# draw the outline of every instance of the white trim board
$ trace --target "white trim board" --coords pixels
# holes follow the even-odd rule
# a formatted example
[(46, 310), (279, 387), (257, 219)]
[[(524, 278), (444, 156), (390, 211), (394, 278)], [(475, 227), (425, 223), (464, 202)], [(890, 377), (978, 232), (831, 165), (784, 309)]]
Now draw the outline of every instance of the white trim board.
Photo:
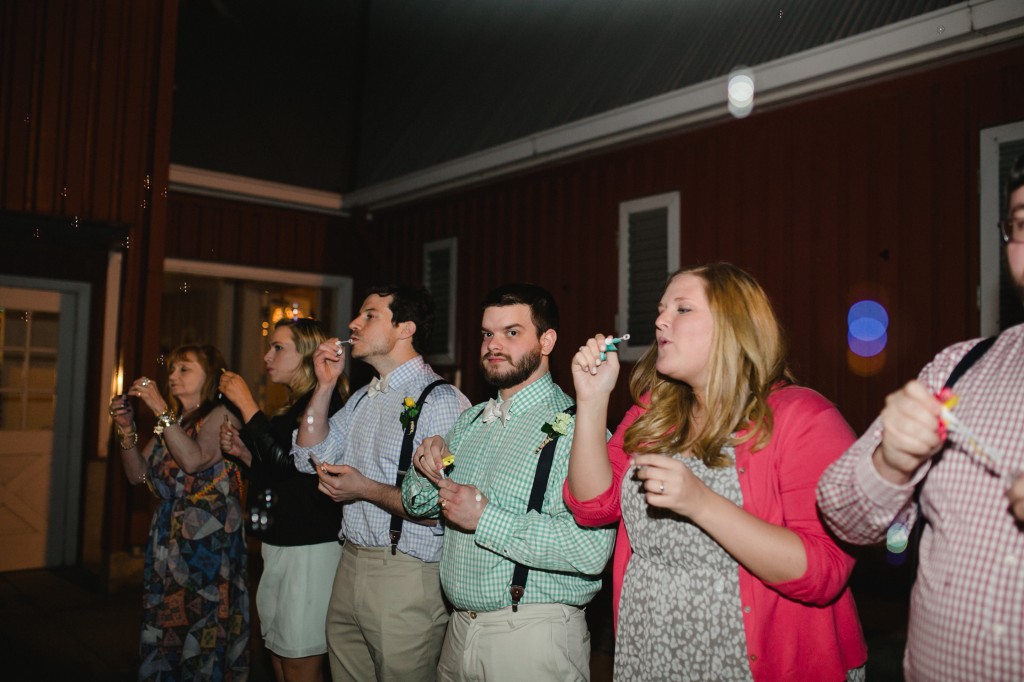
[[(353, 207), (380, 208), (406, 202), (611, 146), (712, 121), (728, 119), (726, 75), (535, 134), (342, 195), (172, 164), (170, 171), (170, 188), (178, 192), (212, 196), (344, 216)], [(1024, 36), (1024, 3), (1019, 0), (970, 0), (753, 67), (757, 87), (755, 107), (786, 101), (934, 61), (945, 57), (982, 49)]]
[[(755, 107), (821, 91), (1024, 36), (1024, 3), (1019, 0), (972, 0), (753, 67), (757, 85)], [(603, 113), (346, 194), (343, 199), (344, 206), (385, 207), (522, 170), (570, 156), (601, 149), (627, 141), (729, 116), (726, 97), (727, 75)]]

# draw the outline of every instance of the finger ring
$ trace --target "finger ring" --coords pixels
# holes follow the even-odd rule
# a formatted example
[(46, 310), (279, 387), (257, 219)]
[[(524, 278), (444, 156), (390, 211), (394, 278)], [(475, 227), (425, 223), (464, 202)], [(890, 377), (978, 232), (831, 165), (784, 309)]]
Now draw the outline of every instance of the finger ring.
[(326, 475), (328, 474), (328, 472), (326, 468), (326, 465), (323, 464), (322, 463), (320, 468), (322, 473)]
[(659, 494), (664, 494), (665, 490), (664, 482), (661, 482), (660, 485)]
[(580, 346), (579, 349), (579, 351), (583, 351), (585, 348), (584, 346)]
[(149, 385), (150, 383), (150, 379), (143, 377), (140, 381), (140, 385), (144, 387)]
[(446, 500), (442, 498), (440, 501), (440, 506), (443, 510), (444, 509), (446, 504)]

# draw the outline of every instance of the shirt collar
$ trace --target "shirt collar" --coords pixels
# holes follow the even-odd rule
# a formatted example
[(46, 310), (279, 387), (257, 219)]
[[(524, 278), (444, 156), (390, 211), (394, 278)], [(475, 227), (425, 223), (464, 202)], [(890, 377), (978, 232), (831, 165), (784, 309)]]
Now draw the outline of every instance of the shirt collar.
[[(511, 403), (508, 415), (512, 416), (523, 413), (540, 403), (553, 388), (555, 384), (549, 371), (533, 382), (516, 392), (512, 397), (508, 399)], [(500, 400), (500, 390), (495, 397), (496, 402)]]

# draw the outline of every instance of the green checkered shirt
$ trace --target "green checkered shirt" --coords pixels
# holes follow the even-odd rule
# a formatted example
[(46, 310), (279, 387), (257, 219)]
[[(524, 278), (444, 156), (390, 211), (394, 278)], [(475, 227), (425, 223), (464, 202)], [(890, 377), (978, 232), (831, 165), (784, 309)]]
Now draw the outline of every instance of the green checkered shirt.
[[(540, 429), (573, 403), (548, 374), (513, 395), (507, 425), (496, 419), (485, 424), (480, 416), (484, 403), (464, 411), (445, 439), (456, 460), (451, 477), (456, 483), (474, 485), (489, 499), (475, 533), (469, 533), (447, 526), (440, 566), (442, 586), (451, 603), (459, 609), (488, 612), (511, 606), (510, 586), (516, 561), (530, 568), (522, 603), (558, 603), (582, 606), (589, 602), (601, 587), (600, 575), (613, 549), (614, 529), (580, 527), (562, 501), (562, 488), (566, 477), (574, 424), (572, 420), (567, 434), (557, 439), (551, 472), (541, 513), (526, 513), (540, 451), (547, 435)], [(411, 467), (402, 488), (405, 509), (415, 516), (436, 516), (439, 512), (437, 489)]]

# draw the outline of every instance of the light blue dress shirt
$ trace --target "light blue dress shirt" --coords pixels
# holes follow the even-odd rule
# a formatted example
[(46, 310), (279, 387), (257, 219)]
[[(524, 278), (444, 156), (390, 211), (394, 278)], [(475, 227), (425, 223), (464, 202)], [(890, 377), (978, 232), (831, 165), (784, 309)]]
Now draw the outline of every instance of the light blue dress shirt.
[[(329, 419), (327, 437), (320, 443), (307, 448), (296, 444), (297, 432), (293, 434), (293, 455), (296, 468), (302, 472), (315, 473), (309, 458), (311, 452), (324, 463), (350, 465), (374, 481), (394, 486), (404, 432), (400, 419), (407, 396), (417, 401), (425, 386), (441, 378), (419, 355), (390, 372), (387, 392), (369, 397), (366, 385), (356, 391), (342, 409)], [(391, 547), (389, 532), (391, 514), (370, 502), (360, 500), (345, 504), (339, 537), (362, 547)], [(417, 421), (414, 449), (427, 437), (446, 434), (461, 413), (470, 406), (468, 399), (451, 384), (436, 386), (426, 400)], [(429, 527), (406, 521), (398, 545), (399, 551), (427, 562), (436, 562), (440, 559), (443, 538), (441, 526)]]

